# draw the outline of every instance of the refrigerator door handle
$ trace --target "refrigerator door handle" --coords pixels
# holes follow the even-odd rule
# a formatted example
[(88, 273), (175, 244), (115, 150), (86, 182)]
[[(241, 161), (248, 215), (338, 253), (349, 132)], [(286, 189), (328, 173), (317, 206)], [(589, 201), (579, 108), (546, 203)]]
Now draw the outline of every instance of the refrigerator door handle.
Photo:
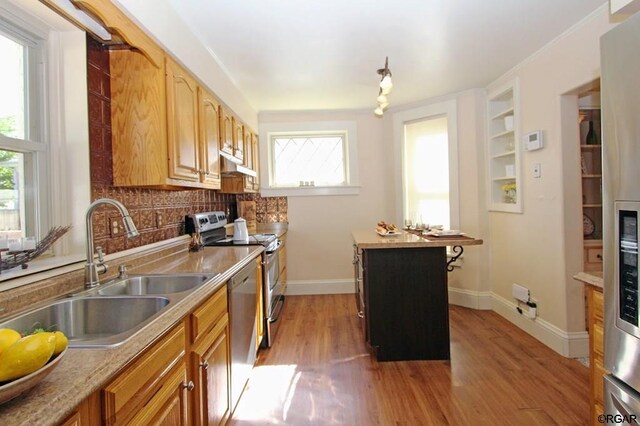
[(615, 395), (611, 393), (610, 396), (612, 400), (612, 402), (618, 413), (622, 415), (623, 417), (628, 418), (633, 415), (635, 415), (635, 414), (629, 406), (623, 402), (618, 399)]

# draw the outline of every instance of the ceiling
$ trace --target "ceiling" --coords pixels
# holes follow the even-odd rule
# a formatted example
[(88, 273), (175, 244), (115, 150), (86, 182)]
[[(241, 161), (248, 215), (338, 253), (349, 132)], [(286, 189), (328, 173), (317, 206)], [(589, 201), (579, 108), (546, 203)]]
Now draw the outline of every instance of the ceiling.
[(484, 87), (609, 0), (399, 0), (391, 1), (369, 0), (245, 0), (239, 1), (185, 0), (169, 0), (171, 5), (213, 55), (256, 111), (375, 108), (379, 79), (376, 70), (383, 67), (386, 55), (393, 75), (394, 89), (389, 97), (392, 107), (471, 88)]

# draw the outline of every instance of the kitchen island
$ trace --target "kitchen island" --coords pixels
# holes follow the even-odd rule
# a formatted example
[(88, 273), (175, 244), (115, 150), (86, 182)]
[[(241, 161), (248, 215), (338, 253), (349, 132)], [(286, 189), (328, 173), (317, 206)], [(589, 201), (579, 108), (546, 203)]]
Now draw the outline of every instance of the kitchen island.
[[(367, 344), (378, 361), (423, 360), (450, 360), (447, 274), (452, 268), (451, 262), (462, 254), (463, 246), (482, 244), (482, 240), (466, 236), (456, 237), (427, 237), (403, 231), (400, 235), (381, 236), (372, 230), (353, 231), (354, 251), (354, 261), (356, 277), (356, 298)], [(447, 260), (447, 247), (452, 247), (453, 256)]]

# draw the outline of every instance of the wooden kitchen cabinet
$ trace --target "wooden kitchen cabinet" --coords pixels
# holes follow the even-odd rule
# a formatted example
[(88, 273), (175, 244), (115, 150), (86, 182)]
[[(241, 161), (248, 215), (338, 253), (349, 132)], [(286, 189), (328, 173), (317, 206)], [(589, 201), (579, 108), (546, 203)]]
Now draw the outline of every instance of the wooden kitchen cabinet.
[(217, 425), (224, 424), (230, 415), (230, 343), (227, 291), (226, 284), (191, 314), (192, 337), (191, 362), (191, 372), (195, 385), (192, 401), (195, 425)]
[(226, 174), (222, 176), (221, 192), (226, 193), (252, 193), (259, 192), (260, 187), (259, 172), (259, 152), (258, 139), (257, 135), (248, 128), (244, 127), (243, 135), (244, 147), (244, 158), (242, 166), (255, 172), (256, 176), (235, 172), (230, 174)]
[(92, 426), (101, 424), (100, 392), (98, 391), (92, 394), (83, 401), (59, 426)]
[(245, 140), (244, 137), (244, 126), (241, 121), (236, 118), (237, 117), (232, 117), (233, 137), (234, 157), (238, 159), (243, 165), (244, 163)]
[(102, 391), (104, 418), (107, 425), (134, 424), (144, 424), (153, 419), (165, 419), (169, 422), (177, 422), (165, 424), (188, 424), (187, 398), (186, 393), (188, 389), (192, 388), (193, 384), (187, 381), (185, 358), (186, 329), (182, 321), (168, 333), (134, 361), (108, 385)]
[(220, 151), (233, 157), (234, 153), (234, 133), (232, 116), (229, 111), (224, 108), (220, 108), (220, 118), (221, 138)]
[(169, 175), (173, 178), (196, 182), (200, 180), (199, 170), (200, 166), (198, 139), (199, 130), (198, 125), (198, 85), (195, 79), (185, 70), (171, 59), (167, 57), (166, 64), (167, 127), (169, 163)]
[(287, 238), (287, 234), (285, 233), (279, 237), (281, 242), (280, 249), (278, 253), (279, 258), (278, 258), (280, 270), (279, 280), (282, 284), (284, 293), (286, 294), (287, 280), (287, 243), (286, 245)]
[(215, 326), (207, 335), (192, 351), (191, 357), (195, 387), (194, 399), (195, 407), (194, 412), (196, 425), (220, 425), (225, 423), (230, 413), (230, 401), (229, 388), (230, 374), (229, 331), (228, 314), (225, 313)]
[(589, 331), (590, 387), (591, 417), (593, 425), (603, 424), (598, 421), (598, 416), (604, 413), (603, 392), (603, 379), (604, 375), (608, 374), (604, 367), (604, 304), (602, 288), (587, 284), (588, 322)]
[(207, 188), (214, 189), (219, 189), (221, 185), (220, 160), (220, 103), (214, 96), (203, 88), (199, 86), (198, 90), (199, 110), (199, 142), (201, 181)]

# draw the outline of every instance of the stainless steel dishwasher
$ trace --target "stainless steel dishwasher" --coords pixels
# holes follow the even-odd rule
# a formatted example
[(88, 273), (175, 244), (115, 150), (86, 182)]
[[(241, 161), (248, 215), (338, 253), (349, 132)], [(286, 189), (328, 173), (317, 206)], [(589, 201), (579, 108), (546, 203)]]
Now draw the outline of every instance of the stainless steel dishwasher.
[(256, 360), (256, 307), (257, 295), (256, 288), (257, 284), (256, 280), (257, 268), (256, 263), (252, 261), (249, 265), (245, 266), (242, 270), (229, 280), (228, 285), (231, 347), (231, 409), (234, 410), (250, 375), (252, 369)]

